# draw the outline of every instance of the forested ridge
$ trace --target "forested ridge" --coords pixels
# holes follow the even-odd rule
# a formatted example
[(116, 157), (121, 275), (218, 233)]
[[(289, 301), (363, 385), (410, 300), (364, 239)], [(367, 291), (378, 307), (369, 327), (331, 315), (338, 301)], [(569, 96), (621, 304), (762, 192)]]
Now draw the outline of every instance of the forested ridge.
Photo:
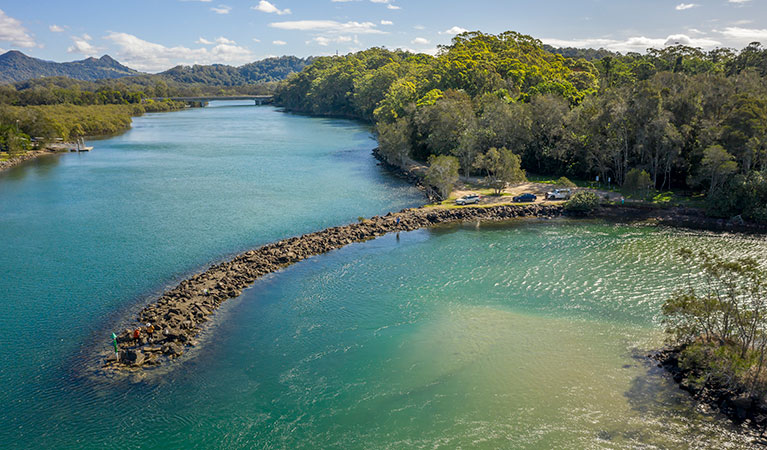
[(50, 77), (65, 77), (82, 81), (92, 81), (133, 77), (148, 79), (155, 82), (162, 81), (169, 83), (200, 84), (210, 86), (241, 86), (283, 80), (290, 74), (301, 70), (312, 61), (313, 57), (303, 58), (292, 56), (272, 57), (239, 66), (232, 66), (220, 64), (184, 66), (180, 65), (156, 74), (143, 73), (125, 66), (108, 55), (97, 58), (90, 57), (84, 60), (60, 63), (31, 57), (15, 50), (0, 55), (0, 83), (13, 83)]
[(682, 45), (648, 50), (647, 54), (568, 49), (553, 53), (532, 37), (510, 32), (494, 35), (471, 31), (457, 36), (435, 56), (376, 48), (344, 56), (321, 58), (279, 86), (275, 99), (289, 110), (357, 118), (377, 123), (381, 152), (395, 165), (409, 157), (425, 161), (431, 155), (449, 155), (457, 158), (464, 175), (477, 171), (476, 159), (492, 148), (508, 148), (521, 158), (523, 168), (536, 174), (561, 175), (581, 179), (609, 179), (620, 186), (628, 179), (648, 180), (649, 188), (694, 190), (706, 194), (710, 214), (721, 216), (741, 214), (750, 219), (767, 222), (767, 51), (757, 42), (742, 50), (718, 49), (707, 52)]

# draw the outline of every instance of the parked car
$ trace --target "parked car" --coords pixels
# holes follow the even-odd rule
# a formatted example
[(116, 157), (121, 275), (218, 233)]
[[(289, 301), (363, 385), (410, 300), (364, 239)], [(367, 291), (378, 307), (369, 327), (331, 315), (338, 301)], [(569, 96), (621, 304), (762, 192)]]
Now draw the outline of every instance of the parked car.
[(553, 191), (547, 192), (546, 197), (547, 200), (567, 200), (571, 198), (572, 193), (571, 189), (556, 189)]
[(516, 202), (534, 202), (537, 200), (537, 196), (531, 193), (525, 193), (518, 196), (513, 197), (513, 201)]
[(457, 199), (455, 202), (458, 205), (466, 205), (479, 203), (481, 197), (477, 194), (469, 194)]

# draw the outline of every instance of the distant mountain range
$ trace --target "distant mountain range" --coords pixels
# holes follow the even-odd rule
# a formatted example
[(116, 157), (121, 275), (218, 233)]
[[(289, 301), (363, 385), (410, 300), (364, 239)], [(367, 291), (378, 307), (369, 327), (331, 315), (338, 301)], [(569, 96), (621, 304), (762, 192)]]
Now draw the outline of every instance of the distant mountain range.
[(18, 51), (12, 50), (0, 55), (0, 82), (7, 83), (22, 81), (34, 78), (53, 76), (63, 76), (81, 80), (91, 81), (101, 79), (121, 77), (140, 74), (141, 73), (122, 65), (106, 54), (98, 59), (92, 57), (78, 61), (59, 63), (30, 57)]
[[(13, 83), (45, 77), (60, 76), (86, 81), (120, 78), (128, 76), (149, 75), (123, 65), (106, 54), (99, 59), (91, 57), (83, 60), (61, 63), (47, 61), (28, 56), (16, 50), (12, 50), (0, 55), (0, 83)], [(292, 56), (285, 56), (278, 58), (270, 58), (237, 67), (216, 64), (212, 65), (178, 66), (156, 75), (179, 83), (199, 83), (220, 86), (232, 86), (282, 80), (292, 73), (300, 71), (314, 60), (310, 58), (300, 58)]]

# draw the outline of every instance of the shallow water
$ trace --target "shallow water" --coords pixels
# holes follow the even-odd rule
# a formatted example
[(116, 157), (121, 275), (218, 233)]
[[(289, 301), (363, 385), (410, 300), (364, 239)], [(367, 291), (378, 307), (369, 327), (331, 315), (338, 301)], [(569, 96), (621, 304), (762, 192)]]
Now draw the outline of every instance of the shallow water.
[(703, 234), (595, 222), (519, 221), (496, 225), (442, 227), (392, 235), (315, 257), (260, 280), (221, 310), (204, 344), (167, 375), (142, 381), (93, 379), (82, 367), (84, 346), (140, 299), (182, 275), (224, 255), (265, 242), (417, 203), (418, 193), (383, 174), (369, 156), (368, 133), (350, 122), (281, 115), (270, 108), (226, 107), (138, 118), (131, 133), (96, 143), (96, 152), (25, 166), (0, 177), (0, 233), (4, 236), (0, 256), (1, 286), (7, 294), (1, 304), (0, 401), (0, 447), (167, 448), (458, 448), (747, 448), (748, 442), (716, 418), (703, 414), (643, 356), (662, 342), (658, 313), (662, 300), (686, 279), (685, 263), (672, 252), (683, 246), (765, 259), (767, 239)]

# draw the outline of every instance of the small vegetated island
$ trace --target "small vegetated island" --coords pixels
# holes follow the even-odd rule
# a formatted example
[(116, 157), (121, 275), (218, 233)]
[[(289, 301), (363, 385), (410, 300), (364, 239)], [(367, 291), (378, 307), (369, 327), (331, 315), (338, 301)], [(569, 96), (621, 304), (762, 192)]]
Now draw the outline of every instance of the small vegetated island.
[[(611, 203), (636, 202), (652, 206), (693, 206), (713, 217), (756, 226), (767, 224), (767, 50), (755, 42), (741, 50), (717, 49), (708, 52), (680, 45), (639, 53), (550, 48), (532, 37), (509, 31), (498, 35), (467, 31), (439, 50), (437, 56), (376, 48), (342, 56), (324, 57), (304, 61), (284, 82), (249, 83), (246, 70), (178, 68), (157, 76), (133, 75), (115, 80), (75, 81), (65, 78), (45, 78), (0, 87), (0, 158), (25, 152), (32, 136), (54, 139), (115, 132), (129, 127), (132, 114), (178, 109), (187, 105), (150, 99), (207, 93), (274, 93), (274, 102), (289, 111), (352, 118), (375, 124), (381, 159), (423, 183), (437, 200), (451, 199), (456, 186), (486, 189), (491, 196), (504, 197), (508, 184), (531, 180), (580, 190), (566, 203), (510, 207), (503, 205), (408, 211), (283, 241), (248, 252), (188, 279), (142, 310), (134, 327), (118, 336), (114, 346), (120, 356), (111, 357), (114, 368), (145, 367), (163, 355), (173, 358), (182, 354), (212, 310), (260, 276), (307, 257), (387, 233), (458, 220), (490, 220), (533, 215), (588, 214), (609, 198)], [(674, 347), (659, 357), (684, 386), (715, 399), (720, 407), (754, 423), (767, 424), (765, 360), (766, 341), (764, 271), (755, 260), (725, 261), (708, 254), (689, 255), (696, 268), (689, 285), (668, 301), (662, 309)], [(596, 184), (603, 189), (599, 193), (582, 189)], [(150, 330), (140, 327), (149, 320), (155, 323)]]

